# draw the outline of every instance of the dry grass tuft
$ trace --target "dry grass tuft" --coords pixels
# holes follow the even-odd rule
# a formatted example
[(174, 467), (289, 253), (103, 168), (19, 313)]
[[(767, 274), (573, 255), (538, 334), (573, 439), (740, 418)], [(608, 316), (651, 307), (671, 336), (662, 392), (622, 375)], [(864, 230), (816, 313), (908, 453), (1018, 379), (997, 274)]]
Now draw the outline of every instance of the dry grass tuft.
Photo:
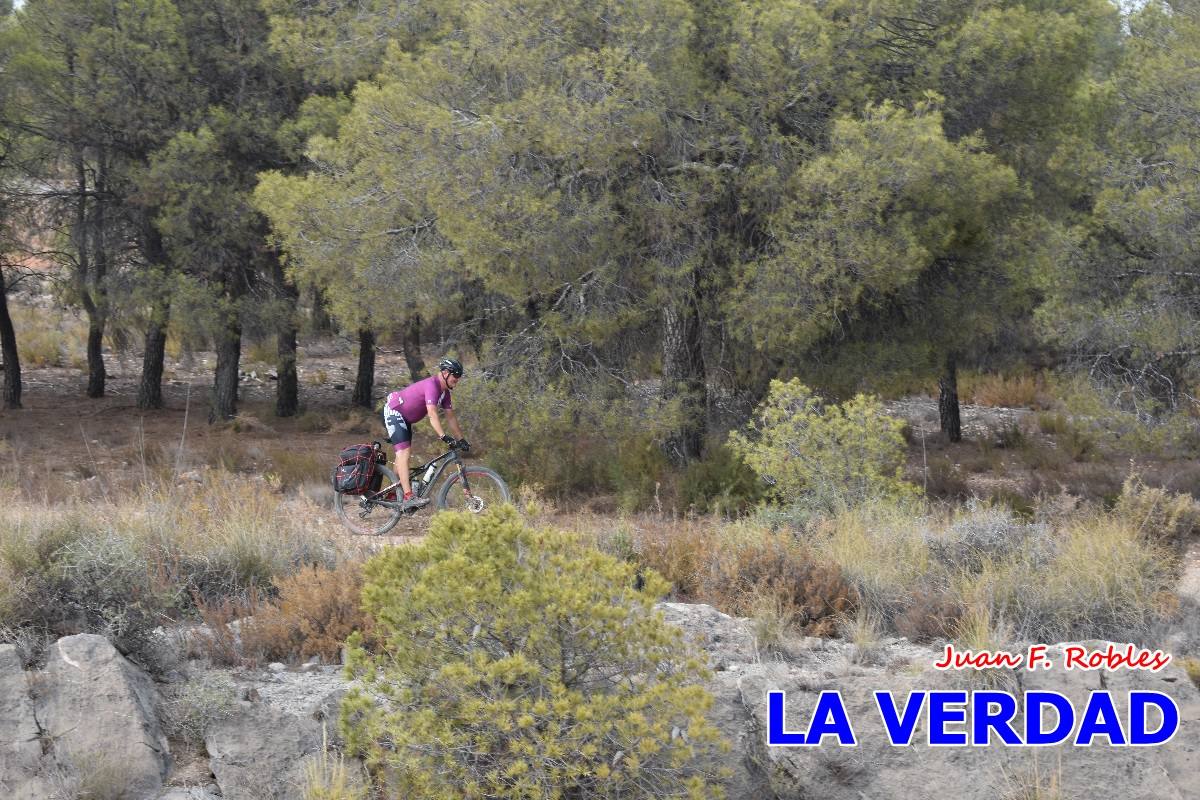
[(257, 661), (287, 661), (317, 656), (327, 663), (339, 663), (342, 647), (348, 636), (355, 631), (362, 632), (369, 640), (373, 621), (361, 610), (360, 599), (363, 582), (361, 563), (344, 562), (334, 569), (313, 567), (275, 581), (277, 596), (258, 609), (256, 615), (240, 627), (244, 654)]

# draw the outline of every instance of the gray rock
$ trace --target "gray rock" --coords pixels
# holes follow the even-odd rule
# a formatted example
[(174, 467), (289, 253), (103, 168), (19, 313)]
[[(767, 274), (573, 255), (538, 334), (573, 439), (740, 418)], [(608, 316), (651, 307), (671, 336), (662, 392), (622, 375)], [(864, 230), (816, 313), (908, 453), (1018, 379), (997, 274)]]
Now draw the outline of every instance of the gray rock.
[(723, 613), (708, 605), (664, 602), (657, 605), (667, 622), (682, 629), (687, 638), (708, 654), (712, 668), (720, 672), (733, 663), (751, 663), (758, 660), (754, 634), (747, 620), (735, 618)]
[(119, 782), (130, 798), (152, 797), (159, 791), (170, 765), (169, 746), (156, 717), (157, 692), (150, 678), (120, 655), (104, 637), (86, 634), (62, 638), (51, 648), (46, 668), (41, 675), (34, 709), (44, 735), (50, 739), (49, 754), (60, 768), (86, 785)]
[(27, 675), (23, 672), (16, 648), (10, 644), (0, 645), (0, 795), (15, 800), (36, 800), (48, 796), (49, 788), (37, 774), (42, 756), (41, 736), (27, 682)]
[(300, 796), (304, 778), (304, 759), (322, 749), (321, 727), (316, 721), (289, 713), (265, 703), (240, 703), (238, 712), (231, 718), (215, 725), (204, 738), (210, 758), (210, 767), (225, 800), (287, 800)]

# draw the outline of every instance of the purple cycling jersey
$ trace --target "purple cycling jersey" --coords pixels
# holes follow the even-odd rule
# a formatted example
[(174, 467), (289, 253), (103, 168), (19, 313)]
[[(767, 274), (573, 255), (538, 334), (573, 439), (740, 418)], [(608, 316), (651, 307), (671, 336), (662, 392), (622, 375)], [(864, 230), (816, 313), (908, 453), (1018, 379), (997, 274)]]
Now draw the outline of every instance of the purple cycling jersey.
[(451, 393), (448, 388), (443, 389), (438, 375), (434, 375), (415, 383), (399, 391), (392, 392), (387, 399), (387, 406), (394, 411), (398, 411), (408, 424), (413, 424), (425, 418), (427, 414), (427, 405), (434, 405), (444, 409), (452, 409)]

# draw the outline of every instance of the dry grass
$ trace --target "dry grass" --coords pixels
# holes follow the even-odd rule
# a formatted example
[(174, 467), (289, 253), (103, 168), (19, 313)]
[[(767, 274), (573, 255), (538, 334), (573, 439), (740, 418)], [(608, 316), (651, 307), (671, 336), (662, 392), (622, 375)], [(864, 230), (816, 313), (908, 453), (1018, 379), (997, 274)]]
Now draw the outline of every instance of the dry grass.
[(270, 474), (284, 490), (293, 490), (310, 483), (325, 481), (329, 479), (330, 459), (320, 457), (315, 454), (279, 448), (268, 451), (268, 458), (271, 465)]
[(57, 367), (82, 363), (86, 366), (86, 348), (87, 326), (84, 321), (57, 309), (42, 309), (14, 305), (10, 309), (16, 334), (19, 354), (22, 366), (28, 368)]
[(358, 556), (306, 522), (327, 512), (311, 507), (303, 497), (286, 498), (267, 489), (262, 481), (250, 481), (212, 470), (197, 484), (148, 488), (129, 494), (114, 494), (110, 501), (72, 501), (53, 506), (24, 500), (15, 492), (7, 492), (0, 502), (0, 624), (11, 631), (28, 630), (54, 636), (87, 631), (110, 635), (122, 650), (153, 660), (153, 628), (201, 610), (211, 615), (242, 613), (241, 609), (224, 607), (245, 602), (280, 579), (314, 565), (330, 568)]
[(1000, 800), (1062, 800), (1066, 796), (1062, 783), (1062, 773), (1061, 752), (1058, 753), (1058, 760), (1055, 766), (1049, 767), (1041, 765), (1036, 751), (1032, 751), (1030, 767), (1015, 774), (1004, 771), (1004, 786), (1000, 795)]
[(325, 731), (323, 728), (323, 746), (320, 752), (305, 761), (304, 770), (303, 800), (367, 800), (369, 793), (360, 771), (347, 763), (343, 755), (330, 751)]
[(361, 609), (359, 600), (363, 583), (361, 565), (356, 562), (344, 562), (335, 569), (313, 567), (274, 581), (278, 595), (259, 608), (252, 618), (241, 626), (241, 642), (244, 655), (254, 661), (287, 661), (317, 656), (327, 663), (339, 663), (341, 647), (352, 632), (363, 632), (369, 640), (372, 622)]
[(978, 507), (929, 515), (913, 515), (911, 510), (876, 508), (844, 513), (824, 524), (813, 541), (818, 556), (841, 567), (869, 612), (904, 632), (934, 635), (939, 627), (954, 632), (957, 638), (978, 642), (1017, 638), (1050, 641), (1078, 638), (1137, 639), (1170, 610), (1163, 600), (1175, 570), (1171, 554), (1119, 515), (1085, 510), (1049, 525), (1026, 523), (1000, 508)]
[(676, 519), (642, 517), (651, 524), (623, 524), (614, 528), (597, 525), (590, 533), (600, 547), (618, 558), (635, 561), (659, 573), (671, 583), (673, 597), (683, 601), (709, 603), (723, 612), (758, 619), (761, 637), (769, 649), (778, 637), (771, 631), (787, 630), (820, 636), (834, 635), (843, 617), (853, 614), (859, 599), (836, 565), (820, 558), (788, 531), (774, 531), (752, 522), (728, 523), (713, 517)]
[(965, 372), (959, 375), (959, 395), (961, 400), (968, 403), (996, 407), (1026, 407), (1038, 409), (1050, 408), (1054, 403), (1049, 387), (1043, 375), (1002, 375)]
[(1125, 482), (1115, 507), (1114, 512), (1153, 540), (1175, 546), (1183, 546), (1200, 528), (1200, 504), (1189, 494), (1171, 492), (1161, 488), (1147, 486), (1139, 475), (1131, 475)]

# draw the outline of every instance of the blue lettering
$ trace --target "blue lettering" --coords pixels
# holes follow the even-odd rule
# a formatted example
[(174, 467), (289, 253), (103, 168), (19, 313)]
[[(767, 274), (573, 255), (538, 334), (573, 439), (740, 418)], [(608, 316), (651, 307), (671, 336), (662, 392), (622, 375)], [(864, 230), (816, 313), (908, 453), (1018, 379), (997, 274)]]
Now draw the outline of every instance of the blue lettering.
[(925, 700), (925, 692), (921, 691), (909, 692), (902, 718), (898, 716), (895, 699), (890, 692), (876, 691), (875, 696), (890, 743), (896, 746), (907, 746), (911, 744), (920, 712)]
[(1085, 708), (1075, 742), (1076, 746), (1090, 746), (1095, 736), (1107, 736), (1111, 745), (1123, 745), (1127, 743), (1110, 695), (1107, 691), (1097, 691), (1092, 693)]
[[(1173, 698), (1163, 693), (1154, 691), (1133, 691), (1130, 695), (1130, 744), (1142, 746), (1156, 745), (1168, 742), (1178, 730), (1180, 718), (1178, 708)], [(1163, 722), (1155, 732), (1146, 731), (1146, 704), (1157, 706), (1163, 714)]]
[(929, 744), (936, 746), (965, 746), (967, 742), (966, 732), (950, 732), (945, 730), (947, 723), (965, 723), (966, 719), (965, 707), (950, 709), (948, 705), (966, 705), (968, 695), (963, 691), (934, 691), (929, 694), (930, 705), (929, 710)]
[[(1016, 699), (1010, 693), (999, 691), (979, 691), (974, 693), (972, 705), (972, 742), (976, 745), (990, 745), (990, 731), (995, 730), (1003, 744), (1010, 746), (1023, 744), (1010, 724), (1017, 712)], [(994, 705), (1000, 707), (996, 713), (991, 712)]]
[[(1066, 741), (1074, 725), (1075, 719), (1074, 709), (1069, 699), (1060, 693), (1051, 691), (1030, 691), (1025, 694), (1025, 727), (1024, 736), (1026, 745), (1055, 745)], [(1051, 731), (1045, 731), (1042, 724), (1043, 709), (1048, 705), (1053, 706), (1057, 713), (1057, 724)]]
[(825, 736), (836, 736), (840, 745), (856, 746), (857, 742), (839, 692), (833, 691), (823, 691), (819, 696), (808, 731), (804, 733), (785, 730), (785, 693), (781, 691), (768, 692), (768, 746), (798, 746), (819, 745)]
[(806, 744), (805, 734), (801, 732), (790, 732), (785, 730), (784, 712), (785, 708), (785, 693), (781, 691), (771, 691), (768, 695), (768, 746), (798, 746)]
[(824, 737), (830, 735), (837, 737), (839, 746), (856, 746), (856, 739), (839, 692), (833, 691), (823, 691), (819, 698), (807, 736), (808, 744), (820, 745)]

